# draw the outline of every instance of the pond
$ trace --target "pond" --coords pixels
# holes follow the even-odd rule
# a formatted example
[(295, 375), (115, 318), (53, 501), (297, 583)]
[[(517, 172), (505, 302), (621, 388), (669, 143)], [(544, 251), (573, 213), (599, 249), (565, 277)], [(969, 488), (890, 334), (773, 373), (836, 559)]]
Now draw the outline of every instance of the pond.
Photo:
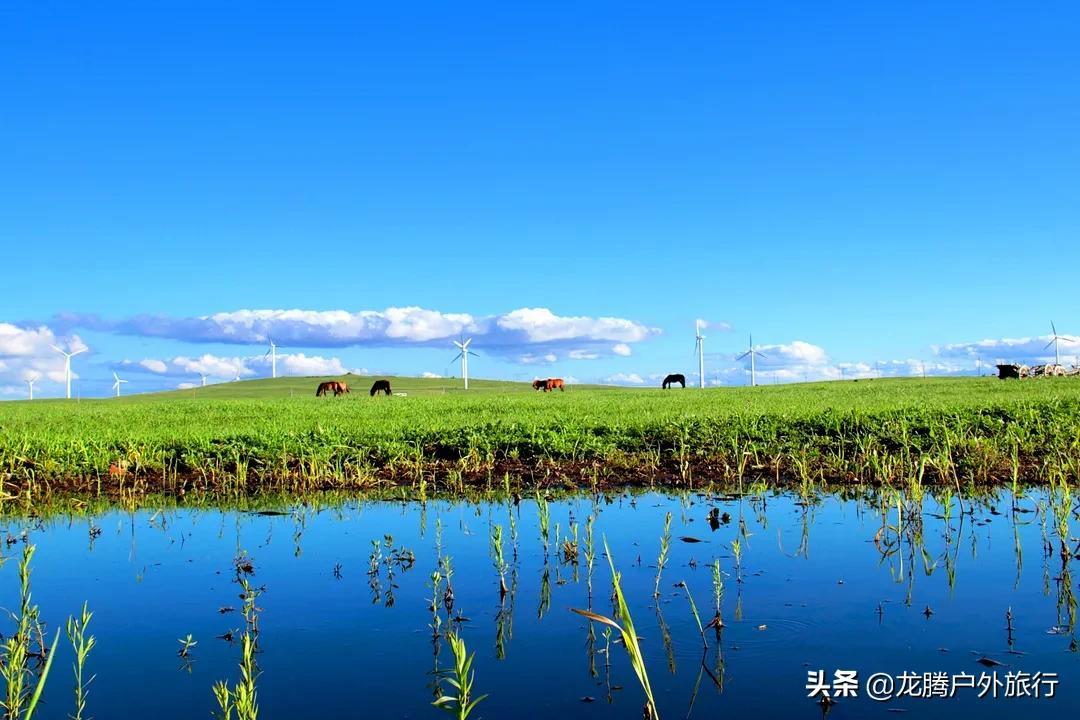
[[(976, 498), (898, 496), (890, 492), (804, 494), (767, 490), (745, 495), (652, 493), (474, 502), (356, 501), (306, 504), (261, 513), (197, 509), (114, 511), (90, 517), (3, 520), (5, 544), (0, 606), (18, 609), (18, 561), (25, 543), (35, 545), (31, 586), (49, 637), (87, 602), (94, 616), (88, 629), (98, 640), (88, 659), (90, 717), (208, 718), (218, 708), (211, 688), (217, 681), (238, 682), (244, 619), (241, 579), (257, 591), (258, 703), (264, 718), (309, 717), (431, 718), (443, 715), (430, 704), (439, 693), (436, 670), (452, 667), (451, 647), (431, 629), (457, 630), (475, 659), (475, 694), (488, 694), (471, 717), (641, 718), (644, 695), (618, 635), (570, 610), (574, 607), (613, 617), (611, 573), (603, 545), (607, 542), (633, 617), (660, 717), (714, 717), (742, 712), (763, 716), (883, 717), (899, 710), (935, 718), (970, 709), (985, 718), (1080, 708), (1080, 667), (1075, 638), (1075, 541), (1067, 531), (1077, 512), (1069, 497), (1033, 487), (1016, 496), (1002, 489)], [(73, 708), (72, 649), (63, 633), (37, 718), (65, 718)], [(816, 670), (831, 685), (837, 670), (857, 671), (857, 697), (839, 697), (830, 708), (809, 697), (808, 680)], [(867, 680), (877, 672), (894, 677), (892, 693), (939, 694), (950, 684), (954, 698), (903, 696), (882, 702), (867, 696)], [(692, 596), (704, 625), (715, 619), (716, 562), (720, 568), (722, 630), (699, 629), (687, 595)], [(506, 596), (502, 597), (491, 532), (501, 528)], [(656, 573), (669, 513), (671, 543), (658, 581)], [(433, 613), (432, 574), (442, 572)], [(448, 566), (453, 599), (449, 610), (445, 591)], [(182, 658), (180, 638), (196, 642)]]

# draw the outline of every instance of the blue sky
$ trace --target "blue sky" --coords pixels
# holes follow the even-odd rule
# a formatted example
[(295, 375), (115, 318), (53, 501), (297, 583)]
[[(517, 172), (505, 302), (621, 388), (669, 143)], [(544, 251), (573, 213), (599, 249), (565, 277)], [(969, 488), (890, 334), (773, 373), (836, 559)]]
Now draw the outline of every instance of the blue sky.
[[(667, 371), (694, 373), (693, 321), (705, 318), (710, 383), (745, 384), (747, 367), (733, 359), (753, 331), (779, 381), (865, 375), (877, 364), (892, 374), (973, 372), (973, 358), (1039, 361), (1053, 319), (1062, 335), (1080, 334), (1075, 270), (1080, 264), (1080, 9), (1073, 3), (894, 3), (689, 3), (673, 8), (651, 3), (435, 4), (287, 3), (36, 3), (6, 3), (0, 10), (0, 259), (0, 397), (21, 397), (27, 372), (43, 374), (39, 394), (61, 393), (54, 342), (89, 346), (75, 362), (81, 394), (106, 394), (116, 368), (135, 391), (175, 386), (225, 362), (261, 376), (259, 334), (281, 334), (294, 371), (360, 369), (383, 373), (453, 373), (451, 336), (476, 334), (474, 375), (528, 379), (536, 375), (650, 384)], [(1062, 342), (1062, 355), (1080, 354), (1080, 344)]]

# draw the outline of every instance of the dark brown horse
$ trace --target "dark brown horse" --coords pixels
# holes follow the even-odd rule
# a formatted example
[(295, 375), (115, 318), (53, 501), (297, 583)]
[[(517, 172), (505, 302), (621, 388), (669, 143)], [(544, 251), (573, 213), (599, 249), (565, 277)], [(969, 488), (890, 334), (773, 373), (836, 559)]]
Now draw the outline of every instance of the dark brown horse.
[(336, 381), (327, 381), (319, 384), (316, 392), (316, 396), (319, 397), (326, 395), (328, 392), (332, 392), (335, 397), (350, 392), (347, 383)]
[(376, 380), (372, 386), (370, 392), (370, 396), (374, 397), (377, 393), (383, 392), (388, 396), (392, 395), (391, 386), (389, 380)]
[(545, 382), (544, 392), (548, 392), (557, 389), (561, 391), (565, 391), (565, 384), (563, 379), (559, 378), (548, 378)]
[(679, 383), (683, 389), (686, 387), (685, 380), (685, 376), (682, 374), (669, 374), (664, 379), (662, 385), (662, 389), (668, 389), (675, 383)]
[(532, 384), (533, 389), (538, 391), (542, 390), (546, 392), (547, 388), (547, 380), (535, 379)]

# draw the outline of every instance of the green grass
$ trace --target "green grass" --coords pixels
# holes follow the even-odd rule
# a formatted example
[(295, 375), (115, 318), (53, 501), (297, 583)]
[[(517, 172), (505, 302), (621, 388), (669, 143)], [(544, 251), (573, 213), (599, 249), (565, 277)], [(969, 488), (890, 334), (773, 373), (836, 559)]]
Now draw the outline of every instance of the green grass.
[(239, 495), (257, 492), (407, 486), (413, 495), (505, 484), (505, 472), (530, 485), (653, 482), (692, 486), (714, 481), (741, 483), (763, 479), (812, 485), (828, 481), (884, 483), (938, 481), (952, 484), (1005, 480), (1018, 473), (1026, 480), (1076, 479), (1080, 467), (1080, 380), (1069, 378), (1003, 382), (988, 378), (880, 380), (737, 388), (671, 390), (574, 387), (565, 393), (537, 394), (527, 384), (476, 380), (468, 393), (455, 387), (460, 381), (392, 378), (394, 389), (408, 397), (368, 397), (369, 378), (352, 378), (359, 391), (340, 398), (314, 398), (318, 378), (285, 378), (221, 384), (193, 390), (101, 400), (0, 403), (0, 474), (6, 499), (33, 499), (59, 491), (110, 495), (201, 491)]

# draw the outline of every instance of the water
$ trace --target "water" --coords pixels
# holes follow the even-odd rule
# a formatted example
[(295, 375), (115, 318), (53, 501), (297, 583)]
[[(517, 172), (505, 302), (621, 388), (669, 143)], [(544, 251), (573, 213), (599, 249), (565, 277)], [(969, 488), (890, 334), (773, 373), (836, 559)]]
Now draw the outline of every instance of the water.
[[(1068, 610), (1076, 580), (1062, 566), (1054, 519), (1044, 511), (1046, 493), (1029, 491), (1013, 514), (1008, 494), (964, 504), (971, 514), (963, 518), (954, 500), (948, 524), (937, 501), (923, 501), (921, 530), (913, 512), (904, 519), (897, 549), (896, 502), (885, 502), (886, 530), (879, 501), (826, 495), (807, 505), (796, 495), (775, 494), (742, 499), (654, 494), (550, 502), (551, 532), (567, 537), (576, 522), (582, 554), (577, 568), (551, 555), (545, 564), (535, 500), (506, 504), (359, 502), (331, 508), (298, 507), (285, 516), (201, 510), (121, 512), (67, 521), (6, 521), (2, 532), (16, 535), (25, 529), (36, 547), (32, 593), (51, 629), (88, 600), (98, 643), (90, 657), (89, 713), (97, 718), (153, 716), (157, 719), (208, 717), (215, 708), (211, 684), (238, 678), (239, 645), (215, 637), (244, 625), (239, 612), (219, 613), (223, 606), (241, 607), (233, 559), (243, 550), (255, 564), (251, 582), (261, 587), (259, 698), (262, 718), (342, 716), (431, 718), (435, 661), (428, 604), (438, 542), (452, 559), (455, 606), (463, 638), (475, 653), (476, 692), (490, 694), (473, 717), (640, 718), (643, 695), (620, 644), (612, 644), (610, 674), (605, 666), (603, 627), (597, 626), (591, 659), (587, 621), (568, 609), (589, 607), (584, 549), (586, 517), (596, 515), (592, 608), (611, 616), (610, 577), (601, 538), (610, 544), (642, 642), (661, 717), (710, 717), (743, 711), (759, 716), (821, 715), (805, 688), (808, 670), (852, 669), (860, 674), (859, 698), (843, 699), (828, 712), (834, 718), (883, 717), (898, 709), (935, 717), (972, 709), (984, 717), (1080, 708), (1080, 665)], [(962, 673), (1057, 672), (1055, 699), (977, 699), (970, 689), (953, 699), (906, 698), (883, 703), (866, 699), (862, 681), (873, 672)], [(713, 616), (710, 562), (719, 557), (725, 576), (722, 640), (706, 630), (710, 646), (705, 652), (680, 581), (686, 581), (706, 622)], [(71, 649), (63, 639), (38, 718), (65, 718), (71, 709)], [(502, 524), (512, 592), (501, 605), (488, 534), (492, 523)], [(657, 614), (652, 597), (664, 516), (672, 513), (672, 542)], [(0, 574), (0, 605), (17, 608), (16, 561), (22, 545), (13, 544)], [(374, 579), (368, 573), (373, 540), (379, 541), (384, 559), (396, 548), (412, 551), (415, 563), (395, 563), (392, 587), (384, 561)], [(198, 641), (187, 664), (177, 655), (178, 639), (190, 633)], [(713, 507), (731, 518), (713, 531), (706, 518)], [(743, 551), (739, 583), (731, 543), (738, 538)], [(1008, 666), (987, 668), (975, 661), (984, 654)], [(515, 563), (509, 513), (516, 519), (518, 555)], [(443, 642), (439, 667), (451, 665), (449, 647)], [(1014, 617), (1011, 648), (1005, 620), (1009, 607)], [(499, 621), (503, 621), (503, 650), (496, 649)]]

